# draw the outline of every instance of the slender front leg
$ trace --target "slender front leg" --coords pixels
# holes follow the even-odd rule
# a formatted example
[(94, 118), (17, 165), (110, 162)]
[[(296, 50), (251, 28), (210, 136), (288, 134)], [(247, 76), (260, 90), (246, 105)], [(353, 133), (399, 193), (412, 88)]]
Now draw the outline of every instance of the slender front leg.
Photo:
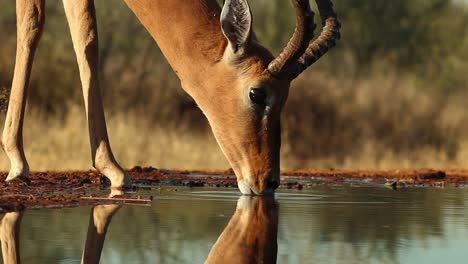
[(68, 21), (79, 68), (88, 123), (93, 165), (96, 169), (110, 179), (112, 186), (117, 188), (130, 186), (130, 178), (119, 165), (115, 160), (109, 143), (102, 101), (101, 91), (99, 86), (98, 71), (99, 56), (98, 55), (98, 38), (97, 27), (94, 4), (92, 0), (63, 0), (66, 16)]
[(19, 242), (20, 223), (22, 218), (23, 212), (11, 212), (5, 214), (1, 222), (0, 227), (0, 237), (2, 250), (3, 260), (4, 264), (15, 264), (20, 263)]
[(21, 180), (28, 181), (29, 177), (29, 167), (24, 152), (22, 131), (25, 107), (26, 106), (27, 92), (35, 51), (40, 39), (43, 29), (45, 16), (44, 15), (44, 4), (45, 0), (16, 0), (17, 27), (17, 46), (15, 67), (10, 97), (2, 138), (2, 145), (11, 163), (11, 167), (6, 181)]
[(102, 250), (108, 227), (113, 216), (121, 207), (121, 205), (100, 205), (93, 207), (90, 217), (87, 236), (85, 247), (83, 254), (81, 263), (86, 264), (90, 264), (99, 263)]

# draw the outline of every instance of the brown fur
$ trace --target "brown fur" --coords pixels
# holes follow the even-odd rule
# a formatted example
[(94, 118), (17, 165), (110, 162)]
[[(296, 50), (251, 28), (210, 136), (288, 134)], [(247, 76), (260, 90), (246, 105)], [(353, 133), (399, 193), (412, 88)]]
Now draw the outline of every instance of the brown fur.
[[(222, 32), (219, 20), (220, 9), (216, 1), (191, 1), (190, 4), (173, 1), (126, 0), (127, 4), (134, 12), (156, 41), (171, 65), (181, 80), (183, 88), (192, 96), (207, 117), (217, 140), (240, 181), (245, 182), (254, 193), (260, 194), (273, 191), (265, 185), (270, 181), (279, 181), (280, 113), (288, 94), (289, 82), (277, 80), (264, 72), (273, 57), (267, 50), (253, 40), (247, 45), (245, 53), (238, 55), (232, 53)], [(264, 86), (276, 99), (270, 111), (266, 113), (252, 105), (248, 98), (249, 89), (258, 86)], [(170, 13), (179, 14), (178, 16), (166, 16)]]
[(257, 197), (253, 198), (244, 196), (240, 198), (237, 209), (226, 227), (212, 248), (205, 263), (225, 263), (229, 264), (260, 263), (276, 263), (277, 253), (278, 206), (273, 198), (263, 197), (264, 198)]
[[(220, 20), (221, 9), (215, 0), (178, 1), (174, 0), (125, 0), (128, 6), (136, 15), (155, 40), (181, 81), (183, 89), (192, 96), (207, 117), (217, 140), (237, 176), (241, 191), (248, 194), (272, 193), (279, 181), (280, 114), (287, 97), (289, 88), (289, 81), (275, 79), (266, 70), (273, 57), (266, 49), (256, 42), (255, 37), (250, 37), (240, 53), (232, 50), (221, 29)], [(113, 187), (124, 187), (130, 185), (129, 177), (114, 159), (108, 138), (97, 73), (98, 57), (98, 38), (93, 0), (63, 0), (79, 68), (88, 120), (93, 166), (110, 179)], [(30, 1), (18, 0), (18, 20), (27, 19), (26, 25), (38, 25), (31, 27), (18, 22), (18, 50), (15, 74), (7, 119), (2, 141), (12, 164), (8, 180), (28, 178), (29, 170), (23, 150), (21, 130), (26, 96), (27, 83), (34, 53), (43, 25), (43, 0)], [(249, 89), (263, 87), (268, 94), (268, 106), (263, 108), (252, 103), (249, 98)], [(30, 15), (24, 15), (21, 10), (34, 8), (40, 11)], [(32, 36), (32, 41), (22, 39), (23, 35)], [(26, 45), (29, 50), (25, 53), (21, 50), (22, 45)]]

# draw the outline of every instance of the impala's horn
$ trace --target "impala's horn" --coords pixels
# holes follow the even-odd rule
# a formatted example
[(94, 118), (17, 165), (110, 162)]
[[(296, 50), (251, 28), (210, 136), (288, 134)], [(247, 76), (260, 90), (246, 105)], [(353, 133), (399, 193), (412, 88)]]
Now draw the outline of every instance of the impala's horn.
[(293, 80), (308, 67), (314, 63), (336, 44), (336, 42), (340, 37), (340, 29), (341, 25), (333, 8), (333, 3), (329, 0), (316, 0), (323, 25), (323, 30), (316, 40), (309, 44), (313, 36), (313, 32), (315, 28), (314, 19), (314, 13), (310, 10), (309, 0), (291, 0), (293, 6), (296, 14), (296, 27), (292, 37), (284, 49), (268, 66), (268, 72), (277, 78), (284, 79)]

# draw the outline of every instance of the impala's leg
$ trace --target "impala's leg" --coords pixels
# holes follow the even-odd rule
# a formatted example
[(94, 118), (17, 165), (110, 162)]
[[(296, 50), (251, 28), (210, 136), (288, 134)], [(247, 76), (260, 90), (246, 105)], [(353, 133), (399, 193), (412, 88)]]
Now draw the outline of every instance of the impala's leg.
[(130, 180), (128, 176), (115, 160), (109, 143), (103, 107), (101, 92), (99, 87), (98, 72), (98, 39), (96, 19), (93, 0), (63, 0), (66, 16), (68, 21), (79, 68), (88, 123), (93, 164), (95, 168), (109, 178), (114, 188), (126, 187), (130, 185)]
[(28, 180), (29, 172), (29, 167), (24, 154), (23, 143), (22, 130), (27, 94), (27, 89), (35, 51), (43, 29), (44, 21), (44, 4), (45, 0), (16, 0), (17, 24), (17, 48), (14, 74), (9, 102), (2, 138), (2, 145), (10, 161), (11, 165), (10, 171), (6, 180), (8, 181), (17, 180)]

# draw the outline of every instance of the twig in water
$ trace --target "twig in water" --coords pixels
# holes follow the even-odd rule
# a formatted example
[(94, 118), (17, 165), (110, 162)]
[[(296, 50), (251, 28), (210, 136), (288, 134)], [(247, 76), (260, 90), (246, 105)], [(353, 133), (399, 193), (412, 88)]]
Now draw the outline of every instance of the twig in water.
[(90, 196), (88, 197), (80, 197), (80, 199), (86, 200), (105, 201), (111, 201), (129, 203), (148, 204), (153, 200), (149, 199), (145, 199), (125, 198), (121, 198), (103, 197), (94, 197)]

